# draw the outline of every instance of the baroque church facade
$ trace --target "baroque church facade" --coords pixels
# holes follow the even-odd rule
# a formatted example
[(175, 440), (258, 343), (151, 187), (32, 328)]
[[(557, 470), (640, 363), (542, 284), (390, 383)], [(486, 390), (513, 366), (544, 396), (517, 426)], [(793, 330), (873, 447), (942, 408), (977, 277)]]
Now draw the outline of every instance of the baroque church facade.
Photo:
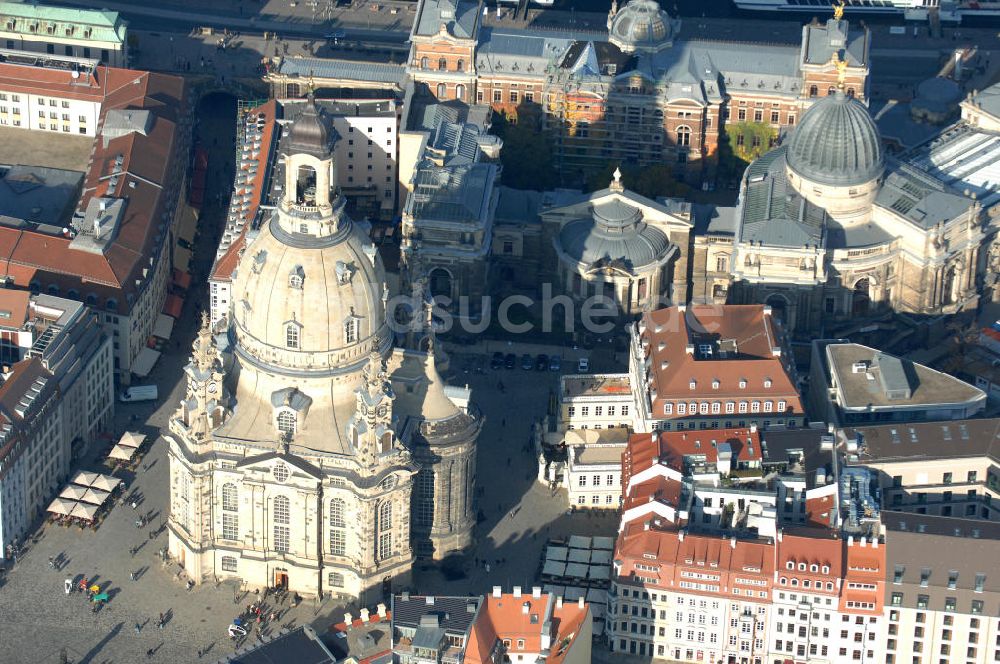
[(482, 422), (467, 389), (446, 387), (436, 368), (444, 358), (434, 351), (433, 333), (426, 321), (414, 319), (404, 347), (396, 347), (386, 315), (387, 290), (383, 266), (363, 224), (354, 223), (344, 212), (344, 198), (336, 187), (335, 132), (311, 98), (305, 111), (285, 130), (274, 169), (282, 191), (277, 207), (244, 249), (234, 277), (231, 311), (215, 330), (204, 320), (186, 370), (188, 392), (169, 424), (170, 504), (169, 551), (195, 583), (236, 578), (252, 588), (281, 586), (308, 596), (343, 595), (370, 600), (408, 580), (415, 556), (440, 558), (469, 546), (475, 521), (476, 445)]

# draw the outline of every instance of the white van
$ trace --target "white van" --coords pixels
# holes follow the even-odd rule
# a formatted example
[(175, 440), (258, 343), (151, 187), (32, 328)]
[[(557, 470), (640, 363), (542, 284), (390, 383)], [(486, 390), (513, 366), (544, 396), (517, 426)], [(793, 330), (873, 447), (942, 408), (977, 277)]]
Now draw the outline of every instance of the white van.
[(158, 389), (156, 385), (136, 385), (125, 389), (120, 395), (120, 402), (128, 402), (155, 401), (158, 397)]

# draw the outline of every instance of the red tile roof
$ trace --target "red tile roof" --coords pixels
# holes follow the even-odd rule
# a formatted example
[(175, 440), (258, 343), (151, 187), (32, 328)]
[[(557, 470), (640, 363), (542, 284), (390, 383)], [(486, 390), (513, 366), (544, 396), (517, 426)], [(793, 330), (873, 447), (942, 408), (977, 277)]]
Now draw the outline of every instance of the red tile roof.
[[(803, 415), (802, 403), (793, 381), (789, 358), (783, 356), (780, 326), (762, 305), (693, 305), (686, 308), (675, 306), (644, 314), (640, 326), (640, 340), (651, 366), (649, 371), (652, 408), (656, 419), (675, 417), (664, 415), (663, 403), (684, 401), (768, 399), (786, 401), (786, 414)], [(712, 346), (711, 354), (701, 353), (699, 347)], [(725, 412), (712, 414), (721, 418)], [(758, 413), (742, 414), (759, 417)]]
[[(92, 293), (98, 298), (98, 306), (111, 297), (118, 301), (118, 312), (128, 312), (128, 295), (137, 291), (136, 280), (142, 280), (150, 258), (164, 242), (166, 234), (160, 227), (164, 222), (169, 226), (172, 218), (164, 218), (180, 183), (173, 178), (179, 160), (187, 157), (179, 153), (180, 129), (177, 123), (185, 102), (184, 80), (179, 77), (99, 66), (93, 76), (74, 82), (69, 72), (0, 63), (0, 85), (4, 85), (4, 77), (14, 76), (27, 94), (49, 94), (102, 101), (101, 123), (110, 109), (143, 109), (151, 112), (155, 118), (147, 136), (132, 133), (105, 141), (99, 136), (95, 141), (78, 211), (83, 211), (93, 196), (108, 196), (126, 199), (127, 203), (116, 236), (102, 255), (70, 248), (71, 238), (0, 226), (0, 274), (12, 277), (16, 288), (27, 288), (34, 279), (43, 288), (52, 283), (64, 290), (77, 290), (81, 299)], [(122, 156), (121, 175), (114, 190), (109, 192), (111, 170), (117, 156)]]
[(589, 613), (589, 607), (585, 602), (583, 608), (576, 602), (565, 602), (560, 606), (556, 597), (544, 594), (537, 599), (529, 593), (516, 597), (512, 594), (503, 594), (499, 597), (488, 596), (474, 625), (466, 651), (467, 661), (486, 663), (497, 639), (511, 641), (506, 651), (512, 655), (541, 653), (542, 639), (546, 625), (546, 614), (551, 614), (550, 653), (547, 661), (557, 664), (564, 659), (573, 640), (580, 634), (581, 628)]
[[(209, 279), (217, 281), (230, 281), (237, 265), (240, 253), (245, 245), (245, 235), (256, 215), (264, 194), (264, 188), (268, 167), (268, 162), (271, 157), (271, 147), (277, 136), (277, 101), (271, 100), (250, 110), (251, 113), (264, 115), (265, 120), (261, 134), (261, 149), (257, 159), (258, 167), (251, 188), (251, 199), (249, 209), (242, 214), (245, 224), (242, 230), (223, 255), (217, 259)], [(249, 166), (240, 171), (245, 174), (249, 172)], [(233, 206), (230, 211), (236, 211)]]
[(758, 462), (762, 460), (762, 452), (759, 432), (748, 428), (689, 430), (673, 432), (662, 432), (647, 434), (632, 434), (626, 455), (631, 457), (630, 474), (634, 474), (652, 466), (654, 459), (679, 471), (684, 470), (683, 457), (688, 456), (703, 455), (707, 463), (716, 463), (718, 459), (718, 446), (724, 443), (730, 445), (734, 467), (737, 462)]

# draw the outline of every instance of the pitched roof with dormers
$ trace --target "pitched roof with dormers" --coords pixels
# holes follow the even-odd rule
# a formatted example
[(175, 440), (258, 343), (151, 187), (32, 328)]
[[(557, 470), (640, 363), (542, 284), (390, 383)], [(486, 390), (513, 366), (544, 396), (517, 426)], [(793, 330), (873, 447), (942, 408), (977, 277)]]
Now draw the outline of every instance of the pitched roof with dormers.
[[(713, 401), (720, 404), (718, 410), (699, 414), (717, 417), (757, 416), (767, 412), (763, 406), (755, 413), (751, 406), (755, 402), (784, 402), (786, 408), (780, 413), (775, 403), (772, 413), (776, 417), (803, 415), (803, 407), (795, 382), (791, 360), (785, 352), (781, 326), (771, 315), (770, 308), (762, 305), (697, 305), (689, 307), (675, 306), (644, 314), (638, 326), (638, 338), (647, 367), (648, 385), (652, 414), (655, 419), (671, 419), (677, 416), (677, 408), (666, 416), (664, 404)], [(746, 412), (726, 412), (725, 402), (749, 402)]]

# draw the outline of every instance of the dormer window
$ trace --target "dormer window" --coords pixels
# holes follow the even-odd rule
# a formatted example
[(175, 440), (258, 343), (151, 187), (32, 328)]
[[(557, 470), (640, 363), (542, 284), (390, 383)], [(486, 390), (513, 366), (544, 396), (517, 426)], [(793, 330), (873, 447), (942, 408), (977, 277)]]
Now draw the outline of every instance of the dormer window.
[(289, 275), (288, 282), (289, 287), (297, 289), (302, 289), (304, 281), (304, 271), (301, 265), (296, 265), (290, 273)]
[(766, 388), (771, 388), (772, 386), (772, 382), (770, 378), (765, 378), (763, 384), (765, 389)]
[(697, 385), (696, 381), (692, 379), (689, 383), (689, 389), (691, 390), (695, 390)]
[(799, 571), (805, 571), (807, 567), (805, 563), (799, 563), (798, 566)]
[(814, 573), (818, 572), (818, 566), (819, 565), (813, 564), (811, 565), (810, 566), (810, 571)]
[(786, 569), (790, 570), (794, 570), (795, 566), (793, 561), (789, 560), (786, 564)]
[(746, 389), (747, 385), (747, 381), (745, 379), (741, 379), (739, 382), (739, 388), (742, 389)]
[(719, 389), (720, 387), (720, 381), (716, 379), (712, 381), (712, 389)]
[(261, 271), (266, 262), (267, 258), (267, 250), (259, 250), (254, 256), (252, 268), (252, 271), (257, 274), (260, 274)]

